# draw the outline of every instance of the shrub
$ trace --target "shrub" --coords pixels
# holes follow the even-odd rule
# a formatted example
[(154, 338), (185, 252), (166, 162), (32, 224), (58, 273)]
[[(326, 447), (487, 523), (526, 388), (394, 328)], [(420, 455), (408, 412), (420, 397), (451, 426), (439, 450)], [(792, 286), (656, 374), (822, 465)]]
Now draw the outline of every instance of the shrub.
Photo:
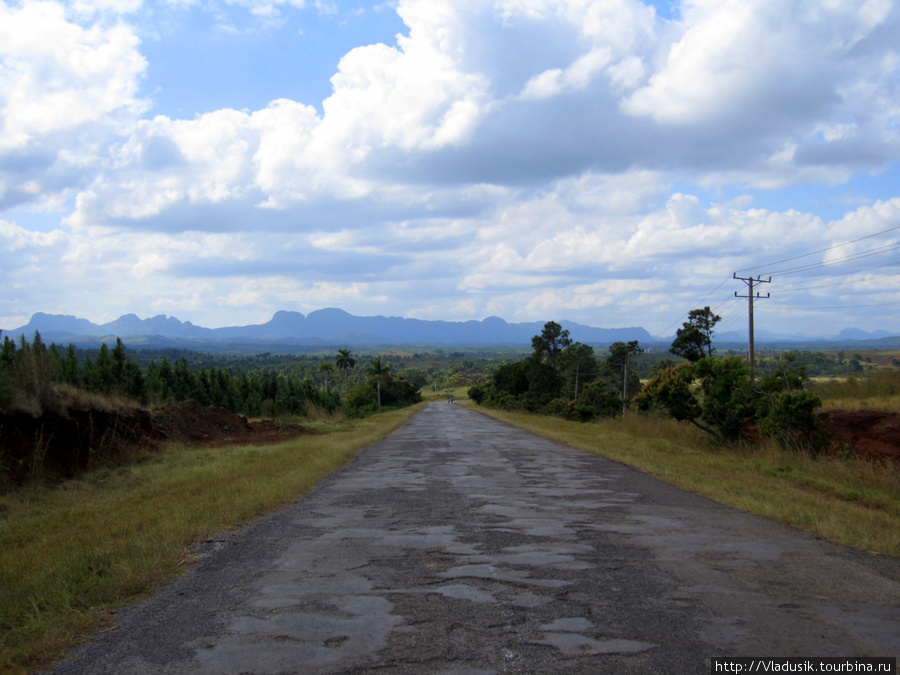
[(748, 367), (742, 358), (730, 357), (722, 359), (707, 357), (697, 362), (694, 371), (700, 382), (700, 388), (703, 394), (701, 403), (703, 420), (714, 428), (723, 440), (737, 440), (748, 423), (754, 420), (757, 394), (751, 390)]
[(529, 390), (529, 383), (527, 365), (523, 362), (515, 362), (517, 363), (508, 364), (501, 366), (494, 371), (492, 378), (493, 386), (500, 392), (504, 392), (514, 396), (520, 396)]
[(508, 410), (523, 410), (522, 400), (511, 395), (505, 392), (501, 392), (494, 397), (491, 401), (491, 404), (501, 409)]
[(562, 398), (558, 398), (550, 401), (539, 411), (543, 414), (558, 417), (565, 419), (570, 419), (574, 418), (574, 403)]
[(575, 403), (573, 412), (575, 420), (584, 423), (589, 422), (595, 419), (597, 415), (595, 410), (592, 406), (582, 403)]
[(479, 384), (472, 387), (468, 390), (468, 397), (477, 404), (482, 404), (488, 396), (488, 390), (489, 384), (483, 383), (484, 384)]
[(642, 391), (633, 401), (638, 410), (647, 411), (656, 409), (665, 411), (676, 420), (693, 422), (699, 418), (701, 414), (700, 404), (692, 388), (694, 377), (693, 364), (685, 363), (678, 366), (665, 368), (657, 372), (654, 376), (644, 387)]
[(346, 396), (345, 403), (348, 408), (362, 408), (372, 405), (377, 405), (377, 392), (374, 384), (367, 383), (353, 387)]
[(0, 411), (11, 409), (14, 399), (14, 391), (12, 383), (12, 379), (5, 366), (0, 362)]
[(378, 384), (374, 378), (365, 383), (353, 387), (347, 395), (345, 402), (345, 410), (348, 415), (356, 417), (361, 417), (387, 409), (405, 407), (417, 403), (422, 399), (417, 387), (393, 373), (388, 372), (381, 376), (381, 408), (378, 404)]
[(757, 425), (761, 434), (772, 438), (787, 447), (795, 447), (818, 451), (822, 450), (827, 443), (827, 436), (822, 432), (815, 410), (822, 405), (819, 397), (807, 391), (797, 391), (795, 392), (784, 392), (763, 396), (760, 400), (757, 409)]
[(593, 413), (593, 417), (614, 417), (620, 414), (623, 408), (623, 401), (620, 393), (607, 379), (600, 379), (585, 386), (575, 402), (584, 408), (589, 408)]
[(659, 370), (635, 400), (635, 405), (641, 410), (662, 409), (675, 419), (688, 421), (724, 442), (738, 439), (749, 424), (755, 423), (761, 434), (773, 438), (787, 446), (803, 445), (810, 448), (823, 446), (827, 439), (819, 428), (815, 411), (821, 404), (820, 398), (803, 389), (806, 378), (804, 369), (793, 367), (793, 359), (787, 356), (775, 371), (759, 380), (756, 386), (751, 386), (747, 367), (742, 359), (734, 357), (721, 359), (706, 357), (694, 364), (684, 364)]
[(417, 387), (403, 378), (393, 373), (389, 372), (382, 376), (381, 387), (381, 402), (383, 406), (394, 407), (403, 407), (415, 404), (422, 400)]

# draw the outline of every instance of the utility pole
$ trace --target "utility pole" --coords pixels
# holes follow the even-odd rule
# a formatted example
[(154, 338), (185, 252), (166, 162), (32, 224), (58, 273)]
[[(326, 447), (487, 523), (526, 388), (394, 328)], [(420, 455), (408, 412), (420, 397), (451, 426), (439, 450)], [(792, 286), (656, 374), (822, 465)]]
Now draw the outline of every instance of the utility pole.
[(580, 363), (576, 358), (576, 364), (575, 387), (575, 399), (577, 399), (578, 393), (579, 377)]
[(747, 297), (749, 300), (749, 353), (750, 375), (750, 382), (753, 383), (755, 372), (755, 354), (754, 331), (754, 297), (758, 299), (766, 299), (771, 296), (768, 292), (764, 297), (757, 291), (754, 295), (754, 283), (771, 283), (771, 276), (766, 280), (762, 280), (759, 276), (755, 278), (751, 277), (747, 278), (739, 277), (734, 273), (732, 278), (745, 282), (749, 288), (748, 296), (742, 296), (735, 292), (735, 297)]

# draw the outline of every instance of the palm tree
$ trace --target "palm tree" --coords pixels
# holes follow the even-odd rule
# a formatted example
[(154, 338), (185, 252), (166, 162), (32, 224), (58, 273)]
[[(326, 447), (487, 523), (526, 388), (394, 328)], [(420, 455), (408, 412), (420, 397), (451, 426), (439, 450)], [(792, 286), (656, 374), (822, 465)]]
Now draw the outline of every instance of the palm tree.
[(378, 406), (380, 409), (381, 403), (381, 396), (380, 387), (382, 379), (390, 372), (390, 365), (382, 361), (380, 356), (373, 359), (366, 369), (367, 374), (374, 378), (376, 380), (378, 396)]
[(319, 367), (319, 371), (323, 376), (324, 386), (326, 395), (328, 391), (328, 385), (331, 375), (334, 371), (334, 365), (328, 362), (322, 362)]
[(339, 349), (338, 353), (335, 357), (335, 361), (337, 369), (342, 371), (345, 385), (345, 394), (347, 393), (348, 385), (348, 369), (355, 368), (356, 360), (351, 355), (351, 349)]

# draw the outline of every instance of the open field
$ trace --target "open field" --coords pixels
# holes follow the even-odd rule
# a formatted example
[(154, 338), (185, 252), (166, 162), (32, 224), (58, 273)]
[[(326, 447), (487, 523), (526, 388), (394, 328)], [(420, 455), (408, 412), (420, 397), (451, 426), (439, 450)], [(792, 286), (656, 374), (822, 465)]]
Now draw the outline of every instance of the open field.
[(25, 672), (49, 663), (86, 635), (107, 625), (114, 609), (139, 599), (184, 570), (191, 561), (191, 544), (245, 523), (290, 502), (311, 489), (318, 480), (351, 460), (361, 448), (373, 444), (403, 424), (421, 405), (360, 420), (325, 420), (316, 425), (321, 432), (274, 444), (197, 448), (170, 446), (148, 463), (91, 473), (53, 489), (25, 489), (0, 497), (0, 671)]
[(650, 416), (636, 415), (586, 424), (543, 416), (494, 410), (467, 404), (484, 413), (513, 425), (587, 451), (594, 452), (631, 466), (670, 483), (748, 512), (771, 518), (841, 544), (883, 555), (900, 557), (900, 467), (895, 463), (883, 463), (837, 456), (813, 458), (801, 452), (787, 451), (771, 445), (754, 446), (741, 444), (728, 447), (714, 446), (705, 434), (687, 424)]
[(881, 412), (889, 412), (900, 413), (900, 371), (892, 368), (868, 373), (864, 376), (852, 376), (844, 378), (827, 378), (817, 379), (812, 382), (812, 390), (822, 398), (824, 410), (873, 410)]

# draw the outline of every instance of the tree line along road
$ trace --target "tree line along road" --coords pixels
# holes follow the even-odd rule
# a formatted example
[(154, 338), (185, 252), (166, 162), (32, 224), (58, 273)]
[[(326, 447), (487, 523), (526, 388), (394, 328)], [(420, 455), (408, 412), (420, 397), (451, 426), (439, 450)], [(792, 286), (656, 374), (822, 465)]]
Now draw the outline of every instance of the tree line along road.
[(461, 406), (432, 403), (386, 440), (365, 450), (350, 466), (326, 479), (310, 495), (248, 527), (206, 543), (194, 572), (118, 615), (118, 628), (80, 647), (58, 673), (666, 673), (708, 673), (713, 656), (897, 656), (900, 651), (900, 561), (854, 551), (674, 488), (622, 465), (524, 432)]

